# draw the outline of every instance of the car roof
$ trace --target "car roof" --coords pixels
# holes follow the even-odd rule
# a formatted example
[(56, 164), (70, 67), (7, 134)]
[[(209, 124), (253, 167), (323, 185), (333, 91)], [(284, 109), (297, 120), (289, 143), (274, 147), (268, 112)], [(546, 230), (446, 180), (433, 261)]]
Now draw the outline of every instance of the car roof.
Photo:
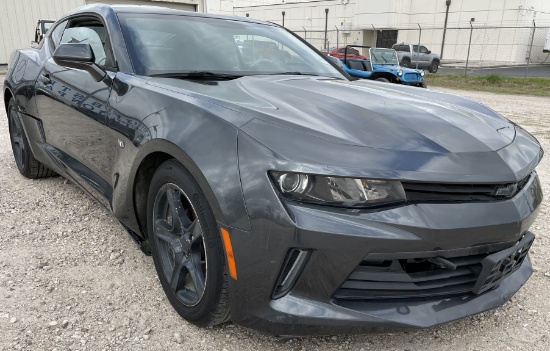
[(174, 15), (198, 17), (222, 19), (269, 25), (274, 26), (278, 26), (277, 24), (239, 16), (229, 15), (211, 14), (174, 9), (160, 6), (144, 5), (118, 5), (96, 4), (91, 4), (89, 5), (81, 6), (67, 13), (64, 17), (70, 16), (82, 13), (96, 13), (104, 15), (109, 12), (120, 13), (130, 13), (153, 14), (167, 14)]

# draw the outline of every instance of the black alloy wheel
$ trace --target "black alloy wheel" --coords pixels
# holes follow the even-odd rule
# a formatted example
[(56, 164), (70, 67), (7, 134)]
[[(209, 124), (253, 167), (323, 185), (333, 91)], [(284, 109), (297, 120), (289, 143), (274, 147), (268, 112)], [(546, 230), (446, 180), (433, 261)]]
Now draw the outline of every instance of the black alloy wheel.
[(148, 236), (155, 267), (163, 289), (170, 303), (183, 318), (199, 326), (207, 326), (223, 323), (229, 319), (230, 307), (227, 266), (220, 230), (211, 208), (199, 185), (183, 165), (173, 159), (164, 162), (157, 169), (151, 181), (148, 194), (147, 215)]
[(22, 124), (20, 119), (14, 107), (10, 105), (9, 112), (9, 129), (12, 148), (13, 154), (18, 168), (22, 173), (25, 168), (26, 150), (26, 146), (24, 140), (24, 132)]
[(36, 159), (33, 154), (22, 122), (21, 117), (17, 111), (15, 103), (13, 99), (10, 99), (8, 106), (8, 123), (10, 139), (13, 153), (16, 164), (19, 171), (26, 178), (32, 179), (55, 176), (56, 174)]
[(207, 279), (206, 273), (208, 265), (201, 224), (195, 210), (184, 192), (176, 184), (168, 183), (163, 185), (157, 193), (153, 210), (154, 236), (155, 244), (165, 277), (170, 283), (170, 289), (185, 306), (195, 306), (201, 299), (204, 293)]

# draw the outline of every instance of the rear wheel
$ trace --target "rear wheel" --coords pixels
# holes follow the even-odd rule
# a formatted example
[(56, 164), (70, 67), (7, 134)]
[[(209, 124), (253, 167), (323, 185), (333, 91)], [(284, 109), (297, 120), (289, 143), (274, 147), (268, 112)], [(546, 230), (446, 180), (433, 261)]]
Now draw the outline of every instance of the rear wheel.
[(411, 64), (411, 63), (410, 59), (406, 58), (405, 58), (401, 61), (400, 66), (402, 67), (409, 68)]
[(154, 263), (162, 286), (172, 306), (186, 320), (200, 326), (216, 325), (229, 320), (229, 301), (226, 263), (221, 239), (216, 221), (207, 201), (200, 188), (189, 172), (181, 164), (174, 160), (168, 160), (159, 166), (152, 179), (148, 197), (148, 231)]
[(54, 172), (35, 159), (31, 149), (21, 121), (20, 116), (16, 109), (13, 99), (8, 103), (8, 116), (10, 140), (14, 157), (20, 173), (27, 178), (32, 179), (55, 176)]

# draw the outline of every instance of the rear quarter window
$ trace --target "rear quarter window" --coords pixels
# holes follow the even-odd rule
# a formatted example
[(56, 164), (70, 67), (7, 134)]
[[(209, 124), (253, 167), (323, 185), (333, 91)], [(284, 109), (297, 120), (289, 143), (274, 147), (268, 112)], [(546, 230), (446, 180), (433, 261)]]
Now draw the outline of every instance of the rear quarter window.
[(408, 45), (394, 45), (392, 48), (397, 51), (404, 52), (409, 52), (410, 50)]

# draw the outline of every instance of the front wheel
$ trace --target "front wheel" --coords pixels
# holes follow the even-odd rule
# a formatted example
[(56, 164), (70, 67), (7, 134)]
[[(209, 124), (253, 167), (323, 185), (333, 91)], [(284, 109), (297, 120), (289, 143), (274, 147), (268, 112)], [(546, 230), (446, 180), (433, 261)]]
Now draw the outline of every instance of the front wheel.
[(439, 63), (440, 62), (435, 61), (434, 62), (433, 61), (429, 67), (429, 72), (432, 73), (436, 73), (438, 71)]
[(378, 79), (374, 79), (377, 81), (389, 83), (390, 81), (388, 79), (384, 78), (376, 78)]
[(229, 317), (229, 303), (227, 271), (221, 238), (214, 215), (202, 191), (192, 176), (181, 164), (174, 160), (168, 160), (159, 166), (152, 179), (148, 196), (148, 232), (154, 263), (162, 286), (172, 306), (187, 321), (200, 326), (216, 325), (227, 321)]
[(13, 98), (8, 105), (8, 116), (9, 132), (12, 150), (19, 172), (25, 177), (31, 179), (41, 178), (54, 176), (56, 174), (40, 162), (36, 160), (30, 146), (19, 114), (17, 111)]
[(427, 89), (428, 85), (426, 82), (422, 82), (421, 85), (421, 87)]

